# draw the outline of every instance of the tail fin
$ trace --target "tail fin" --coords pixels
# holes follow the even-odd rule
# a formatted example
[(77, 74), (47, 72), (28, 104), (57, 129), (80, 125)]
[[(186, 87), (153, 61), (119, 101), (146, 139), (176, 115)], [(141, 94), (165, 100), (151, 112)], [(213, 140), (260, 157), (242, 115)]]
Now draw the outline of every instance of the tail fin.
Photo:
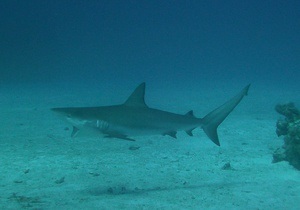
[(216, 109), (212, 111), (204, 117), (202, 123), (203, 123), (202, 128), (206, 134), (216, 145), (220, 146), (219, 137), (218, 139), (217, 129), (218, 127), (223, 121), (239, 103), (242, 99), (244, 96), (248, 94), (248, 90), (250, 86), (250, 84), (249, 84), (237, 95), (230, 100), (228, 101), (224, 104)]

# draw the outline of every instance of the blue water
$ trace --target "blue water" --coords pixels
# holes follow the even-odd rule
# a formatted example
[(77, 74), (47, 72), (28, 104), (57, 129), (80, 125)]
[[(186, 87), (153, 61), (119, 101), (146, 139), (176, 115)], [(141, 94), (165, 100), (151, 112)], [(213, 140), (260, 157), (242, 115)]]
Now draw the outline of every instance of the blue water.
[[(275, 136), (276, 114), (273, 107), (278, 103), (293, 101), (300, 105), (299, 83), (300, 73), (300, 1), (266, 0), (239, 1), (235, 0), (222, 1), (212, 0), (171, 1), (145, 0), (53, 0), (49, 1), (31, 0), (1, 0), (0, 5), (0, 105), (6, 127), (0, 129), (0, 142), (5, 161), (3, 185), (6, 192), (0, 193), (0, 208), (30, 208), (55, 209), (85, 208), (89, 209), (104, 208), (110, 202), (107, 209), (151, 209), (155, 208), (195, 209), (202, 204), (201, 209), (234, 209), (246, 209), (251, 202), (253, 209), (278, 209), (298, 207), (291, 202), (299, 198), (299, 175), (288, 165), (271, 165), (272, 152), (284, 142)], [(140, 82), (147, 82), (146, 102), (152, 107), (179, 113), (183, 113), (193, 109), (199, 118), (228, 99), (248, 84), (252, 84), (249, 93), (221, 131), (225, 149), (218, 150), (208, 143), (199, 145), (198, 139), (192, 139), (190, 145), (180, 141), (171, 146), (168, 139), (159, 143), (152, 141), (139, 145), (141, 152), (136, 158), (124, 143), (105, 141), (100, 148), (98, 138), (88, 143), (83, 140), (70, 141), (67, 128), (49, 112), (49, 108), (59, 106), (84, 106), (107, 105), (123, 102)], [(265, 169), (272, 175), (277, 174), (276, 169), (281, 170), (278, 174), (280, 190), (276, 188), (277, 177), (266, 180), (256, 175), (255, 185), (235, 184), (235, 175), (249, 181), (248, 172), (254, 176)], [(230, 159), (241, 174), (224, 176), (219, 170), (226, 159)], [(104, 185), (118, 188), (117, 193), (110, 193), (111, 188), (96, 189), (88, 194), (83, 190), (86, 185), (93, 187)], [(66, 184), (61, 188), (53, 182), (66, 175)], [(22, 173), (28, 169), (37, 176), (29, 178)], [(119, 188), (118, 182), (128, 184), (130, 189)], [(105, 169), (97, 161), (97, 157), (105, 160)], [(218, 200), (214, 198), (216, 187), (222, 192), (217, 196)], [(98, 177), (94, 186), (89, 176)], [(151, 169), (148, 175), (143, 170), (145, 165)], [(35, 198), (44, 195), (41, 205)], [(46, 168), (35, 171), (35, 164)], [(204, 174), (199, 185), (198, 172)], [(183, 194), (189, 195), (181, 200), (175, 200)], [(280, 203), (280, 195), (289, 201)], [(278, 198), (272, 203), (264, 200)], [(188, 169), (184, 168), (186, 163), (191, 163)], [(114, 199), (115, 194), (125, 195)], [(243, 157), (245, 162), (239, 162), (239, 157)], [(235, 198), (231, 204), (224, 202)], [(262, 189), (273, 188), (266, 193)], [(59, 197), (65, 197), (65, 204)], [(159, 197), (162, 203), (155, 203)], [(117, 164), (116, 171), (111, 165)], [(204, 166), (212, 169), (201, 170)], [(286, 176), (282, 171), (290, 171)], [(181, 182), (188, 186), (178, 186)], [(79, 171), (73, 173), (75, 166)], [(114, 156), (123, 158), (114, 160)], [(167, 172), (173, 179), (168, 179)], [(168, 197), (169, 188), (172, 196)], [(230, 157), (233, 151), (236, 156)], [(223, 179), (227, 181), (223, 187)]]
[(257, 83), (268, 85), (288, 86), (298, 88), (298, 84), (300, 61), (299, 57), (300, 47), (300, 1), (294, 1), (126, 1), (58, 1), (42, 2), (37, 0), (21, 1), (2, 1), (0, 5), (1, 29), (0, 38), (1, 57), (1, 83), (31, 83), (40, 84), (86, 82), (93, 84), (108, 83), (114, 81), (123, 84), (145, 81), (159, 84), (170, 83), (189, 85), (204, 82), (215, 82), (219, 80), (229, 83)]

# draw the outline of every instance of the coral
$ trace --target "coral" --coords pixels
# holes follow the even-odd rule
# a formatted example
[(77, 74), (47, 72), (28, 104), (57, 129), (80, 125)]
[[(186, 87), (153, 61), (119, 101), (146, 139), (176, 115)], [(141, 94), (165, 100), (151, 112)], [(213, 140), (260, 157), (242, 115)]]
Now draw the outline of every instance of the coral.
[(281, 104), (276, 105), (275, 110), (280, 114), (284, 116), (285, 116), (287, 121), (294, 121), (296, 117), (297, 118), (299, 119), (300, 114), (299, 110), (295, 107), (294, 103), (291, 102), (286, 104), (280, 105)]
[(284, 136), (284, 144), (282, 148), (278, 148), (273, 154), (273, 162), (287, 161), (296, 168), (300, 171), (300, 112), (293, 103), (287, 103), (289, 104), (278, 105), (274, 108), (277, 112), (285, 117), (285, 119), (278, 119), (276, 126), (277, 127), (276, 132), (278, 136)]

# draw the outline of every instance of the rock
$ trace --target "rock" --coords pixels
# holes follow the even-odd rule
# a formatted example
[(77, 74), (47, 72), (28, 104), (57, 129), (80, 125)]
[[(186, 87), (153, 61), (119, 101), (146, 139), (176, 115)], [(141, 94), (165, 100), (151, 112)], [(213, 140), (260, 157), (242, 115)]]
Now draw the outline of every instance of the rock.
[(277, 129), (276, 128), (276, 133), (278, 137), (283, 135), (287, 135), (288, 131), (288, 122), (287, 122), (284, 120), (278, 120), (276, 125)]
[(233, 170), (233, 168), (231, 166), (230, 162), (228, 162), (224, 164), (221, 169), (224, 170)]
[(300, 116), (300, 111), (295, 107), (294, 103), (290, 102), (291, 103), (283, 104), (279, 104), (275, 106), (275, 110), (280, 114), (285, 116), (289, 121), (293, 121), (295, 117)]
[(279, 162), (284, 161), (286, 160), (286, 156), (285, 151), (281, 146), (280, 148), (278, 148), (274, 151), (273, 156), (273, 158), (272, 163), (276, 163)]
[(56, 184), (61, 184), (65, 181), (65, 177), (63, 177), (55, 181)]
[(300, 170), (300, 112), (293, 103), (287, 103), (289, 104), (278, 105), (274, 108), (278, 113), (285, 116), (285, 120), (278, 120), (276, 126), (276, 132), (278, 136), (284, 136), (284, 143), (282, 147), (275, 150), (273, 154), (273, 163), (283, 161), (287, 161), (297, 169)]

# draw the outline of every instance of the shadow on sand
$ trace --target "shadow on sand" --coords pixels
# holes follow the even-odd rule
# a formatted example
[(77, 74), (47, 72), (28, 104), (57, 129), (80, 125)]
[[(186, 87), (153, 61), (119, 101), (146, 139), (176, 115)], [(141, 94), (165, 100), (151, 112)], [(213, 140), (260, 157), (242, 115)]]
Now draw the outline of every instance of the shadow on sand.
[(244, 183), (233, 183), (216, 182), (212, 183), (207, 183), (196, 185), (189, 185), (185, 183), (180, 186), (172, 186), (166, 187), (160, 186), (147, 188), (143, 188), (133, 187), (135, 188), (124, 186), (126, 185), (112, 186), (100, 186), (83, 190), (87, 193), (94, 196), (111, 195), (116, 195), (137, 194), (141, 194), (155, 192), (169, 191), (184, 190), (197, 190), (205, 188), (209, 188), (218, 189), (232, 187), (236, 185), (246, 184)]

